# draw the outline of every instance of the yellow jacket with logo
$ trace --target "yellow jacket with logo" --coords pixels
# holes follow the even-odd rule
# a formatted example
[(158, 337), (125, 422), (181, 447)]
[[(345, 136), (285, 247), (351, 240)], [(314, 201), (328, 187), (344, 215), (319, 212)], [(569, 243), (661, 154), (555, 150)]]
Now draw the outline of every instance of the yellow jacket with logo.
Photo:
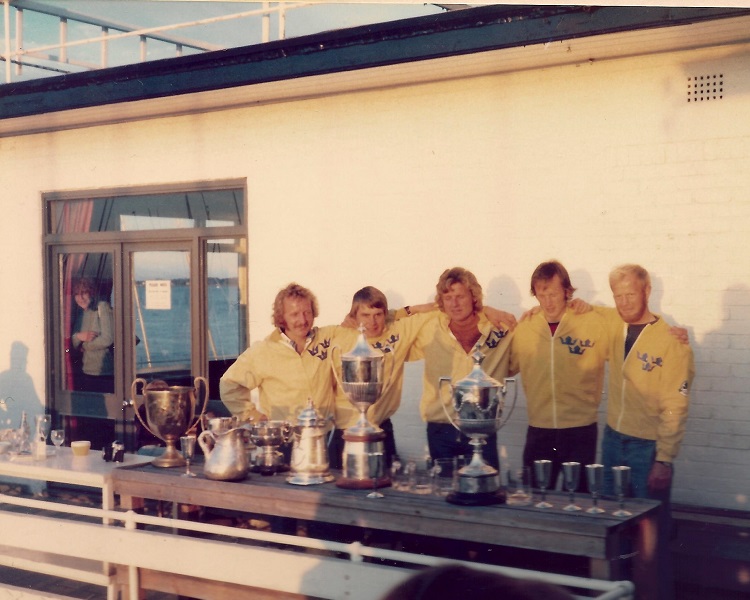
[(534, 427), (557, 429), (586, 426), (597, 421), (597, 412), (601, 401), (604, 376), (604, 368), (608, 353), (608, 336), (603, 317), (593, 311), (583, 314), (576, 314), (568, 309), (561, 319), (553, 336), (542, 311), (520, 322), (516, 328), (512, 339), (510, 369), (514, 374), (520, 371), (527, 402), (529, 424)]
[[(441, 377), (450, 377), (454, 384), (468, 375), (474, 366), (473, 351), (466, 353), (449, 328), (449, 317), (441, 312), (422, 327), (408, 360), (424, 359), (423, 393), (420, 405), (420, 413), (424, 422), (449, 423), (443, 405), (451, 416), (455, 417), (448, 386), (443, 386), (443, 395), (439, 395), (439, 381)], [(481, 334), (479, 341), (481, 351), (485, 356), (482, 367), (486, 374), (501, 382), (508, 376), (511, 334), (506, 331), (495, 328), (481, 312), (478, 326)]]
[(689, 392), (695, 372), (692, 349), (687, 345), (680, 343), (669, 331), (669, 325), (661, 318), (645, 327), (628, 354), (624, 355), (624, 345), (627, 327), (613, 308), (605, 313), (611, 334), (609, 388), (607, 414), (607, 424), (622, 434), (656, 441), (656, 461), (673, 461), (677, 454), (684, 434), (689, 402)]
[[(257, 418), (264, 414), (269, 420), (286, 420), (295, 424), (299, 411), (307, 405), (308, 398), (312, 398), (314, 407), (322, 417), (334, 416), (335, 383), (331, 369), (330, 350), (334, 327), (313, 328), (301, 355), (294, 349), (287, 338), (277, 329), (262, 341), (257, 342), (239, 356), (220, 379), (220, 394), (223, 402), (231, 412), (242, 419)], [(256, 409), (249, 392), (256, 388), (259, 392), (259, 405)]]

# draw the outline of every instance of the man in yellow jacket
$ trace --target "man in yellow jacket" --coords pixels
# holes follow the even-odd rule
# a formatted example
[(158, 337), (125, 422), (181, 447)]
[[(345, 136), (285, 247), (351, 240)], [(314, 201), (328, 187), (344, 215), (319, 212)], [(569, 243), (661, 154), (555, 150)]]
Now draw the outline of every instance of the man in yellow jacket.
[[(310, 290), (292, 282), (277, 293), (274, 303), (273, 322), (276, 328), (266, 339), (255, 343), (238, 357), (220, 379), (220, 397), (231, 413), (243, 420), (253, 418), (257, 420), (265, 419), (295, 422), (298, 412), (312, 399), (315, 408), (322, 417), (332, 417), (334, 412), (335, 384), (329, 358), (334, 327), (317, 328), (313, 326), (318, 310), (317, 299)], [(258, 407), (252, 400), (251, 391), (257, 388), (259, 393)]]
[(511, 346), (510, 372), (514, 374), (520, 371), (527, 404), (529, 422), (523, 456), (523, 465), (531, 467), (535, 460), (544, 459), (553, 461), (549, 486), (554, 490), (563, 461), (581, 463), (578, 489), (586, 489), (584, 465), (596, 462), (598, 426), (598, 409), (601, 401), (605, 366), (608, 350), (608, 336), (603, 317), (592, 311), (579, 314), (568, 306), (575, 291), (567, 271), (560, 262), (552, 260), (538, 264), (531, 277), (531, 294), (536, 297), (541, 310), (520, 322), (514, 333)]
[[(441, 377), (451, 377), (453, 384), (467, 376), (473, 368), (474, 349), (477, 343), (485, 357), (481, 365), (486, 374), (501, 381), (508, 375), (511, 334), (507, 329), (495, 326), (484, 314), (483, 295), (482, 289), (473, 273), (459, 266), (443, 271), (436, 286), (436, 299), (440, 312), (421, 329), (408, 360), (424, 359), (423, 391), (420, 407), (421, 418), (427, 423), (427, 438), (430, 455), (433, 459), (446, 458), (470, 454), (472, 450), (465, 435), (459, 433), (451, 423), (448, 415), (456, 416), (448, 393), (440, 394), (439, 381)], [(493, 434), (487, 438), (483, 451), (484, 459), (495, 468), (499, 468), (497, 436)], [(503, 313), (513, 321), (513, 316)]]
[(610, 336), (610, 366), (607, 420), (602, 443), (602, 459), (605, 466), (605, 492), (613, 493), (612, 466), (622, 465), (631, 467), (632, 496), (669, 501), (674, 469), (673, 465), (683, 437), (688, 413), (689, 393), (694, 375), (694, 364), (692, 350), (673, 336), (664, 320), (650, 311), (648, 304), (651, 286), (649, 273), (640, 265), (623, 265), (612, 270), (609, 279), (617, 311), (608, 321)]
[[(387, 298), (383, 292), (372, 286), (366, 286), (354, 294), (347, 322), (363, 328), (369, 346), (384, 353), (384, 373), (386, 378), (380, 397), (367, 411), (369, 421), (384, 430), (386, 436), (383, 442), (386, 466), (390, 466), (397, 449), (391, 418), (400, 406), (404, 373), (404, 364), (420, 330), (425, 323), (437, 317), (437, 311), (431, 309), (432, 305), (421, 305), (415, 309), (425, 314), (413, 314), (409, 307), (396, 311), (395, 315), (389, 315)], [(344, 445), (343, 432), (358, 421), (359, 413), (339, 386), (336, 397), (335, 412), (336, 428), (329, 447), (330, 464), (334, 468), (341, 468)], [(356, 331), (344, 328), (337, 328), (334, 334), (334, 344), (349, 351), (355, 342), (352, 336)], [(333, 366), (340, 369), (340, 363)]]

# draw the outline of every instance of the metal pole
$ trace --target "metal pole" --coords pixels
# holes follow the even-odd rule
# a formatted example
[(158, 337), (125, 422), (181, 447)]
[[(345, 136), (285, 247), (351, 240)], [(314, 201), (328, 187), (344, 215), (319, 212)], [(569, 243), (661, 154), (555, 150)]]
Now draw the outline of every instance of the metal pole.
[(262, 19), (262, 42), (266, 43), (270, 41), (270, 2), (263, 2), (262, 5), (263, 10)]
[(106, 26), (101, 28), (103, 38), (101, 44), (101, 52), (100, 61), (102, 69), (108, 67), (108, 38), (109, 30)]
[(285, 39), (286, 10), (286, 8), (282, 2), (279, 6), (278, 19), (278, 39), (281, 40)]
[(11, 50), (10, 27), (10, 7), (9, 0), (3, 0), (4, 16), (5, 44), (5, 52), (4, 56), (5, 60), (5, 65), (6, 83), (10, 83), (12, 74), (11, 65)]
[(23, 9), (19, 8), (16, 8), (16, 50), (18, 58), (16, 65), (16, 75), (19, 76), (22, 74), (22, 66), (21, 53), (23, 49)]
[(60, 62), (67, 63), (68, 59), (67, 52), (67, 18), (60, 18)]

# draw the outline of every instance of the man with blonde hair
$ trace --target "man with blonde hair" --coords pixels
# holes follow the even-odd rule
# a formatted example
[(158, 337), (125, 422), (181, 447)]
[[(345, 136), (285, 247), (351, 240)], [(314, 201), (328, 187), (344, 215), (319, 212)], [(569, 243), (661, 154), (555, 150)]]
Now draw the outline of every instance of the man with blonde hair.
[[(334, 383), (329, 356), (333, 327), (314, 328), (314, 320), (318, 315), (318, 301), (310, 290), (292, 282), (277, 293), (274, 301), (272, 321), (276, 329), (265, 339), (254, 344), (239, 356), (220, 379), (220, 397), (231, 413), (244, 419), (295, 421), (299, 411), (312, 398), (315, 409), (324, 417), (332, 416), (334, 411)], [(258, 406), (251, 400), (251, 392), (254, 388), (259, 390)]]
[[(450, 422), (448, 415), (455, 413), (449, 398), (440, 395), (438, 384), (440, 377), (450, 377), (454, 383), (470, 374), (474, 364), (473, 355), (477, 343), (485, 357), (481, 367), (490, 376), (501, 381), (508, 375), (510, 337), (508, 329), (494, 327), (484, 314), (483, 295), (482, 289), (474, 274), (460, 266), (443, 271), (436, 286), (436, 302), (440, 310), (436, 318), (428, 322), (421, 330), (410, 355), (409, 360), (424, 359), (423, 393), (420, 405), (421, 418), (427, 423), (427, 438), (430, 455), (433, 459), (446, 458), (470, 454), (472, 450), (467, 437), (459, 433)], [(485, 460), (493, 466), (499, 469), (499, 460), (496, 434), (488, 437), (483, 451)]]
[[(554, 490), (563, 462), (577, 462), (584, 465), (596, 462), (598, 427), (598, 410), (601, 400), (608, 349), (608, 335), (603, 317), (592, 310), (581, 314), (569, 306), (575, 291), (566, 268), (555, 259), (538, 264), (531, 276), (531, 293), (538, 301), (540, 310), (520, 323), (514, 333), (511, 349), (511, 373), (520, 372), (527, 401), (528, 425), (523, 457), (523, 465), (531, 467), (536, 459), (552, 460), (552, 468), (549, 486)], [(578, 489), (586, 489), (585, 469), (580, 468)]]
[(689, 391), (694, 375), (693, 355), (690, 347), (674, 337), (664, 319), (650, 311), (648, 303), (652, 287), (649, 272), (639, 265), (629, 264), (617, 267), (611, 271), (609, 278), (618, 317), (610, 320), (610, 364), (607, 420), (602, 443), (602, 459), (605, 466), (605, 489), (611, 494), (613, 490), (612, 466), (631, 466), (631, 481), (633, 497), (648, 497), (669, 502), (675, 459), (684, 435), (689, 403)]
[[(393, 320), (389, 312), (387, 298), (383, 292), (372, 286), (365, 286), (354, 294), (350, 311), (347, 317), (347, 323), (362, 327), (369, 346), (384, 353), (384, 372), (386, 377), (380, 398), (368, 409), (368, 419), (383, 430), (387, 436), (383, 440), (386, 465), (390, 465), (397, 453), (396, 442), (391, 418), (400, 406), (403, 384), (404, 364), (419, 332), (425, 323), (438, 315), (437, 310), (409, 316), (404, 308), (398, 311), (399, 320)], [(340, 468), (344, 445), (343, 434), (346, 429), (356, 423), (359, 413), (340, 388), (337, 392), (335, 414), (336, 429), (329, 448), (331, 467)], [(351, 334), (352, 329), (336, 329), (334, 343), (345, 345), (347, 333)], [(415, 312), (430, 311), (431, 305), (415, 307)]]

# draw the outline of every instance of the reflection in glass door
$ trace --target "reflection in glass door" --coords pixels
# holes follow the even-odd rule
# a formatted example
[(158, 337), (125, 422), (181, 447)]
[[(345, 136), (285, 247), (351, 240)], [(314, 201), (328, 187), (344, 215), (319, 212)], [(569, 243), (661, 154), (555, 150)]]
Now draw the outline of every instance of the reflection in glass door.
[[(219, 380), (225, 371), (246, 348), (246, 323), (247, 287), (245, 239), (209, 239), (206, 244), (206, 263), (207, 287), (206, 292), (207, 314), (207, 346), (209, 389), (209, 398), (219, 401)], [(222, 406), (214, 405), (214, 411), (220, 411)]]
[(192, 385), (191, 366), (192, 356), (190, 252), (181, 250), (135, 251), (131, 255), (131, 269), (130, 284), (132, 295), (132, 321), (135, 331), (135, 375), (149, 381), (162, 380), (171, 385)]

